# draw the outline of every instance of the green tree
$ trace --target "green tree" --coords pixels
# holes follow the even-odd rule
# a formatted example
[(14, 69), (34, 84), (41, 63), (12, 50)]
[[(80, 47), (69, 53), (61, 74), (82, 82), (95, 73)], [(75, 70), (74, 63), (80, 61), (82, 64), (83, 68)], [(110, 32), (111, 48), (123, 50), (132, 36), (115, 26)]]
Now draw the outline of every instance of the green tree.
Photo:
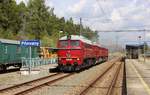
[(48, 7), (45, 6), (44, 0), (30, 0), (28, 6), (28, 11), (29, 9), (28, 13), (29, 13), (27, 22), (27, 26), (26, 31), (30, 34), (34, 35), (35, 40), (36, 39), (41, 39), (46, 33), (47, 35), (49, 23), (49, 18), (48, 18), (50, 15), (48, 11)]
[[(22, 1), (21, 3), (17, 5), (15, 1), (16, 0), (0, 0), (0, 37), (4, 38), (15, 39), (19, 39), (17, 40), (24, 39), (40, 39), (44, 44), (42, 45), (51, 46), (55, 46), (59, 36), (64, 36), (69, 34), (72, 35), (79, 35), (81, 30), (83, 36), (87, 37), (87, 38), (96, 40), (98, 39), (98, 35), (97, 32), (92, 31), (89, 27), (81, 26), (78, 24), (76, 24), (74, 23), (72, 18), (68, 19), (70, 20), (65, 20), (65, 18), (63, 16), (62, 18), (56, 17), (58, 16), (54, 14), (54, 8), (47, 7), (45, 4), (45, 0), (29, 0), (28, 4), (26, 6)], [(59, 31), (63, 31), (64, 32), (60, 34)]]
[[(3, 32), (4, 36), (4, 37), (8, 38), (6, 37), (9, 37), (4, 35), (8, 35), (6, 34), (16, 35), (19, 31), (20, 27), (18, 26), (20, 23), (20, 18), (18, 18), (18, 14), (19, 16), (18, 11), (18, 6), (17, 6), (15, 1), (13, 0), (1, 0), (0, 3), (0, 24), (1, 22), (0, 27)], [(12, 33), (9, 33), (10, 32)]]

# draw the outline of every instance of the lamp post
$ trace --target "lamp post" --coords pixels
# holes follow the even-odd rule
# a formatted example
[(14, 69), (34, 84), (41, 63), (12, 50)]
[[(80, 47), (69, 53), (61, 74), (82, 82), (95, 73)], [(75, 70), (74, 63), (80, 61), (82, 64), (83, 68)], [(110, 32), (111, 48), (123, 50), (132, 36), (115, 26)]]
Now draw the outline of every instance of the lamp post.
[(61, 35), (60, 34), (64, 32), (63, 31), (59, 31), (59, 37), (59, 39)]

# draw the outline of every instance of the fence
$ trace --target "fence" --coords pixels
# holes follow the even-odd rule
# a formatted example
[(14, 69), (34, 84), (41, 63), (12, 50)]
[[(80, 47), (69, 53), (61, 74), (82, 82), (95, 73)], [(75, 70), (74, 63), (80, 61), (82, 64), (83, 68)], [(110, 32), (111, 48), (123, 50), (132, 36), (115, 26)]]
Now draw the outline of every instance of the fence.
[(22, 67), (25, 68), (31, 67), (32, 68), (43, 65), (52, 64), (58, 63), (57, 62), (57, 58), (41, 59), (42, 58), (22, 58)]

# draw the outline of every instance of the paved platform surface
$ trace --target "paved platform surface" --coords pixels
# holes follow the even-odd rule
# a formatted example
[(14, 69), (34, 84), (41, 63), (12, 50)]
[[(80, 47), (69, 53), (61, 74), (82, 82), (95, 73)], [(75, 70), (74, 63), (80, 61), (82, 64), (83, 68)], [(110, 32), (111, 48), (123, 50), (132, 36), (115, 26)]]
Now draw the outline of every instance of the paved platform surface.
[(138, 60), (130, 59), (131, 60), (127, 59), (126, 62), (126, 74), (127, 90), (127, 95), (150, 95), (150, 63), (144, 63)]

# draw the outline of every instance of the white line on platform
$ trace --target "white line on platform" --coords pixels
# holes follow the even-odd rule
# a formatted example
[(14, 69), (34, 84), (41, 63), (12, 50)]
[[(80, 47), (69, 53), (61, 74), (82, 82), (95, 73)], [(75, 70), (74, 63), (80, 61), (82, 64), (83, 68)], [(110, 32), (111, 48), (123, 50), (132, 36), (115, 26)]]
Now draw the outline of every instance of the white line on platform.
[(136, 69), (136, 67), (132, 64), (130, 64), (131, 66), (134, 70), (141, 82), (149, 95), (150, 95), (150, 88), (149, 87), (146, 83), (142, 77)]

